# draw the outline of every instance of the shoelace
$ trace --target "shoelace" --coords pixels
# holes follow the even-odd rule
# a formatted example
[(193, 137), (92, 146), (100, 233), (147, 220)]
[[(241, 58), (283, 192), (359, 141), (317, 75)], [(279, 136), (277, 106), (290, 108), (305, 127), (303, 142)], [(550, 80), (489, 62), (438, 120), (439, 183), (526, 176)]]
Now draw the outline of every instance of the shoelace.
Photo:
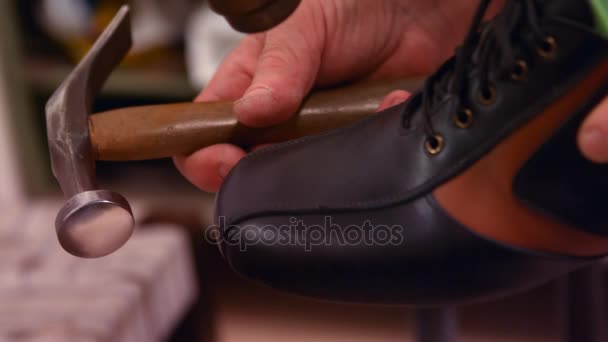
[[(449, 95), (452, 99), (450, 111), (455, 113), (462, 110), (468, 84), (467, 75), (475, 63), (478, 67), (479, 73), (479, 93), (480, 99), (490, 99), (496, 96), (494, 87), (488, 78), (493, 68), (502, 74), (509, 73), (515, 75), (527, 72), (527, 63), (523, 60), (516, 57), (513, 45), (513, 38), (517, 39), (528, 50), (549, 54), (554, 47), (555, 43), (554, 39), (543, 32), (539, 24), (539, 14), (534, 0), (511, 0), (491, 24), (482, 27), (483, 19), (492, 0), (482, 0), (476, 11), (472, 24), (462, 46), (456, 49), (455, 57), (448, 61), (433, 75), (427, 79), (420, 93), (410, 101), (404, 110), (403, 121), (404, 127), (410, 127), (410, 122), (417, 110), (421, 109), (424, 120), (424, 129), (428, 139), (437, 139), (438, 133), (433, 129), (432, 116), (435, 103)], [(521, 25), (525, 25), (531, 34), (531, 40), (520, 37), (514, 37)], [(444, 143), (441, 141), (434, 141), (433, 144)]]

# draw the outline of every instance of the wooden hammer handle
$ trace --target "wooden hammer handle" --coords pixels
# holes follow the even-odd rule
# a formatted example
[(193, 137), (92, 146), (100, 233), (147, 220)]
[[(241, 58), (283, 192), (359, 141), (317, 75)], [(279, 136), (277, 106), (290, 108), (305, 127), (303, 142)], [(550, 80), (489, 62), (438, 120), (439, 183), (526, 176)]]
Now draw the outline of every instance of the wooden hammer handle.
[(373, 113), (383, 98), (392, 90), (400, 89), (413, 90), (418, 83), (412, 79), (360, 85), (312, 93), (304, 102), (299, 112), (289, 120), (276, 126), (261, 128), (252, 128), (240, 124), (232, 111), (233, 102), (225, 102), (181, 103), (124, 108), (92, 115), (89, 122), (91, 141), (96, 159), (117, 161), (155, 159), (179, 155), (187, 155), (203, 147), (219, 143), (231, 143), (245, 148), (261, 144), (279, 142), (319, 133), (346, 125)]

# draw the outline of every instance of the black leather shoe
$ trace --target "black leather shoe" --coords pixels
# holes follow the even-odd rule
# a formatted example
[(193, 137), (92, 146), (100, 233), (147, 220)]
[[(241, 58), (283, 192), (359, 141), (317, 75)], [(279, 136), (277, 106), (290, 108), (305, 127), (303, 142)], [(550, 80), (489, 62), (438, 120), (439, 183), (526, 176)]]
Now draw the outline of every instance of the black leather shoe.
[(594, 28), (594, 17), (586, 1), (560, 0), (514, 0), (478, 34), (482, 18), (490, 1), (484, 0), (478, 10), (471, 32), (454, 57), (443, 65), (406, 104), (394, 107), (349, 127), (328, 134), (300, 139), (263, 149), (244, 158), (229, 175), (217, 198), (216, 212), (222, 233), (221, 250), (228, 263), (239, 273), (275, 288), (303, 295), (330, 300), (393, 304), (444, 305), (494, 297), (535, 286), (596, 259), (608, 251), (608, 216), (603, 199), (608, 192), (608, 167), (587, 162), (576, 148), (576, 133), (582, 120), (608, 92), (608, 43)]

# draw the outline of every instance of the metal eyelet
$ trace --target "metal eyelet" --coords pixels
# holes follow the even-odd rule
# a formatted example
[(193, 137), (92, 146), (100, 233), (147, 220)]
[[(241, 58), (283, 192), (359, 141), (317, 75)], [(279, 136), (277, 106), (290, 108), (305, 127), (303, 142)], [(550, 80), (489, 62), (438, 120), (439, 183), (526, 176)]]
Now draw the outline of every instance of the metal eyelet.
[(426, 140), (424, 145), (427, 152), (431, 155), (436, 155), (442, 151), (445, 145), (445, 141), (442, 135), (438, 133), (436, 133), (432, 136), (428, 136)]
[(538, 54), (542, 57), (546, 59), (550, 59), (554, 57), (555, 57), (557, 49), (557, 42), (555, 38), (551, 36), (548, 36), (543, 39), (543, 41), (537, 46), (536, 50)]
[(474, 118), (472, 110), (466, 108), (457, 112), (454, 116), (454, 122), (457, 127), (463, 129), (469, 128), (472, 124)]
[(528, 72), (528, 66), (526, 62), (526, 61), (520, 59), (518, 60), (517, 60), (513, 68), (510, 73), (510, 77), (514, 80), (516, 81), (520, 81), (524, 80), (527, 76)]
[(487, 106), (494, 104), (496, 102), (497, 96), (496, 88), (494, 86), (490, 85), (486, 90), (479, 88), (477, 94), (478, 102), (481, 104)]

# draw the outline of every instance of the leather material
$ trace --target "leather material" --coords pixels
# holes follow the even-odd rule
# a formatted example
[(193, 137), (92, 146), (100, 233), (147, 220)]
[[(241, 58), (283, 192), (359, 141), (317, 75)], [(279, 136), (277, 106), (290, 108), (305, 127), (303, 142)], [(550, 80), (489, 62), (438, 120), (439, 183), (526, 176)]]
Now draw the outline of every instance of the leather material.
[[(578, 258), (531, 252), (503, 245), (476, 235), (447, 216), (431, 196), (423, 196), (409, 203), (375, 210), (328, 215), (296, 215), (302, 229), (286, 230), (292, 235), (278, 243), (272, 237), (277, 235), (276, 227), (293, 224), (288, 216), (262, 216), (239, 222), (238, 228), (225, 226), (222, 248), (223, 255), (232, 268), (242, 275), (277, 289), (324, 300), (382, 304), (432, 305), (447, 305), (491, 299), (539, 285), (589, 262), (593, 258)], [(373, 227), (385, 225), (393, 228), (393, 239), (388, 243), (365, 243), (364, 239), (348, 238), (349, 232), (340, 230), (353, 225), (364, 227), (368, 220)], [(322, 227), (328, 233), (320, 244), (314, 226)]]
[[(462, 171), (455, 177), (442, 184), (433, 191), (433, 195), (450, 216), (471, 230), (487, 237), (517, 246), (535, 250), (587, 256), (605, 253), (608, 249), (608, 238), (600, 238), (583, 232), (575, 226), (540, 213), (525, 206), (513, 190), (515, 178), (527, 161), (540, 153), (541, 146), (552, 137), (560, 134), (559, 129), (571, 116), (590, 104), (597, 101), (595, 94), (605, 94), (604, 84), (608, 81), (608, 61), (603, 63), (573, 88), (548, 106), (540, 113), (506, 137), (497, 145), (480, 159)], [(551, 174), (556, 170), (547, 169), (545, 165), (538, 165), (539, 173)], [(575, 187), (579, 181), (575, 179), (560, 179)], [(561, 183), (554, 183), (555, 188), (563, 187)]]
[[(586, 16), (565, 6), (546, 6), (541, 24), (544, 32), (554, 37), (558, 43), (557, 56), (547, 59), (539, 56), (535, 50), (516, 47), (514, 52), (528, 63), (529, 71), (525, 80), (516, 81), (503, 74), (492, 73), (488, 76), (497, 89), (497, 100), (491, 105), (482, 105), (477, 102), (478, 72), (475, 68), (468, 75), (470, 90), (464, 102), (474, 113), (474, 122), (469, 129), (456, 128), (450, 111), (452, 98), (447, 96), (439, 100), (431, 120), (435, 130), (443, 135), (446, 147), (438, 154), (431, 157), (424, 148), (426, 137), (422, 112), (415, 114), (409, 128), (404, 128), (402, 122), (405, 105), (397, 106), (345, 128), (322, 135), (300, 139), (262, 149), (244, 158), (230, 173), (216, 199), (216, 214), (223, 236), (221, 249), (227, 261), (237, 272), (275, 288), (324, 299), (379, 303), (430, 305), (445, 305), (498, 296), (539, 284), (594, 259), (545, 254), (508, 245), (479, 236), (447, 215), (432, 196), (433, 190), (468, 168), (521, 126), (542, 113), (545, 108), (571, 90), (608, 60), (608, 43), (578, 20)], [(361, 239), (347, 243), (331, 241), (306, 248), (306, 244), (317, 240), (312, 231), (327, 235), (329, 229), (322, 224), (329, 218), (336, 227), (365, 226), (368, 221), (375, 226), (402, 227), (403, 239), (393, 244), (367, 243)], [(300, 220), (308, 228), (302, 237), (294, 230), (278, 228)], [(532, 36), (523, 30), (514, 35), (523, 40), (533, 40)], [(282, 243), (267, 236), (274, 234), (286, 239)]]
[[(227, 178), (218, 200), (220, 213), (231, 221), (238, 221), (255, 215), (277, 213), (287, 210), (294, 213), (327, 212), (334, 210), (362, 210), (376, 208), (409, 200), (420, 196), (474, 162), (508, 134), (566, 92), (598, 66), (608, 54), (608, 44), (599, 36), (565, 23), (553, 21), (546, 25), (546, 31), (556, 37), (570, 37), (559, 41), (559, 53), (562, 57), (552, 61), (530, 58), (530, 71), (526, 81), (520, 82), (495, 77), (491, 79), (497, 87), (498, 97), (495, 104), (488, 106), (477, 105), (477, 79), (475, 74), (470, 75), (471, 89), (468, 104), (475, 114), (475, 121), (470, 129), (461, 130), (454, 127), (451, 113), (439, 111), (433, 116), (433, 126), (446, 138), (446, 148), (438, 155), (430, 159), (423, 147), (426, 135), (422, 125), (424, 120), (415, 120), (408, 131), (401, 126), (402, 106), (395, 107), (346, 128), (333, 131), (328, 134), (300, 139), (269, 147), (244, 158)], [(224, 207), (222, 203), (222, 196), (238, 196), (241, 200)], [(448, 109), (449, 97), (442, 102), (444, 109)], [(228, 195), (233, 188), (238, 194)]]
[(539, 10), (546, 13), (548, 15), (554, 15), (570, 21), (574, 24), (582, 23), (588, 27), (595, 28), (595, 16), (591, 7), (587, 5), (581, 5), (580, 2), (588, 2), (587, 0), (579, 1), (566, 1), (544, 0), (539, 0)]
[(577, 147), (577, 133), (581, 123), (594, 106), (598, 104), (608, 92), (608, 82), (596, 95), (591, 97), (590, 101), (576, 113), (572, 117), (538, 152), (521, 170), (515, 180), (514, 187), (517, 196), (529, 206), (559, 221), (568, 223), (590, 233), (608, 236), (608, 217), (605, 206), (604, 197), (608, 190), (608, 165), (592, 163), (583, 156)]

